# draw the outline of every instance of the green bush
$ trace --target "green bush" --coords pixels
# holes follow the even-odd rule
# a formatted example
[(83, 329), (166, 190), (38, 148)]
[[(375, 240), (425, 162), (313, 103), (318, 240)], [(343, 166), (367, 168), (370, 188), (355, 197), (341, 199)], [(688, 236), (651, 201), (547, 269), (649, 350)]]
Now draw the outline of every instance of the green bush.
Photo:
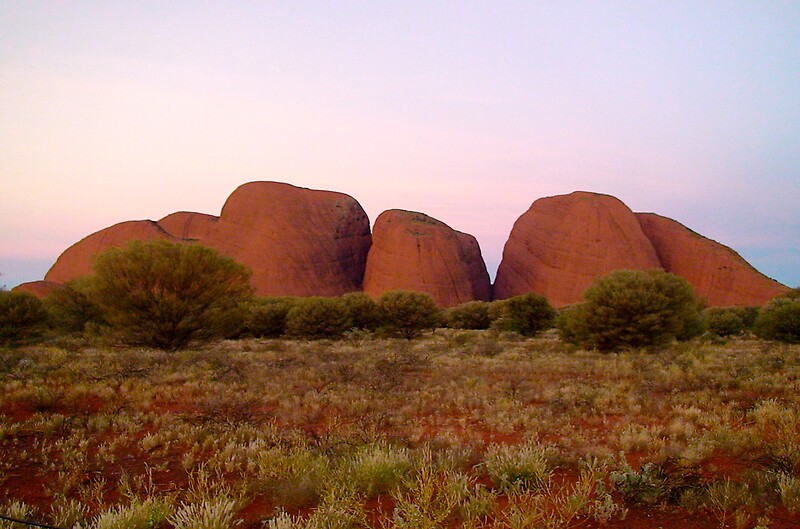
[(299, 299), (287, 314), (286, 333), (292, 336), (312, 339), (329, 338), (336, 338), (341, 336), (352, 327), (352, 321), (349, 315), (347, 308), (340, 298), (322, 297), (314, 297)]
[(643, 271), (619, 270), (596, 280), (584, 293), (585, 302), (563, 311), (557, 322), (560, 336), (566, 341), (585, 347), (607, 351), (628, 347), (643, 347), (662, 344), (677, 338), (687, 338), (701, 330), (700, 319), (701, 304), (687, 280), (660, 270)]
[(105, 323), (100, 307), (91, 300), (91, 281), (87, 278), (82, 278), (77, 280), (69, 282), (52, 292), (43, 300), (48, 313), (51, 326), (62, 332), (73, 333), (84, 333), (90, 325), (101, 325)]
[(251, 337), (264, 338), (278, 338), (286, 333), (288, 314), (297, 301), (297, 298), (289, 297), (276, 297), (268, 296), (250, 300), (245, 305), (244, 323), (242, 333)]
[(779, 341), (789, 343), (800, 343), (800, 297), (785, 296), (774, 299), (762, 308), (754, 325), (754, 331), (757, 336), (763, 339)]
[(198, 245), (175, 244), (164, 240), (134, 241), (124, 248), (114, 248), (100, 255), (95, 263), (91, 287), (91, 301), (99, 306), (107, 322), (122, 341), (131, 344), (151, 346), (167, 350), (181, 349), (191, 342), (226, 336), (238, 330), (242, 320), (241, 304), (250, 296), (249, 272), (245, 267), (211, 249)]
[(735, 336), (743, 333), (747, 328), (745, 321), (745, 310), (737, 307), (711, 307), (704, 311), (705, 322), (707, 331), (711, 334), (721, 337)]
[(492, 327), (498, 330), (516, 332), (525, 336), (534, 336), (542, 330), (552, 327), (556, 312), (546, 299), (542, 296), (534, 293), (527, 293), (496, 302), (493, 311), (495, 315)]
[(38, 338), (46, 327), (47, 313), (41, 300), (28, 293), (0, 290), (0, 345), (17, 345)]
[(472, 330), (488, 329), (491, 324), (491, 320), (489, 312), (490, 303), (482, 301), (470, 301), (448, 309), (444, 312), (444, 319), (449, 328)]
[(340, 298), (346, 309), (351, 321), (352, 328), (361, 330), (372, 331), (378, 327), (380, 318), (377, 304), (365, 292), (352, 292), (342, 295)]
[(396, 290), (383, 293), (378, 302), (378, 306), (382, 328), (391, 333), (397, 334), (407, 339), (413, 338), (428, 330), (436, 328), (441, 322), (440, 310), (431, 296), (424, 293), (410, 291)]

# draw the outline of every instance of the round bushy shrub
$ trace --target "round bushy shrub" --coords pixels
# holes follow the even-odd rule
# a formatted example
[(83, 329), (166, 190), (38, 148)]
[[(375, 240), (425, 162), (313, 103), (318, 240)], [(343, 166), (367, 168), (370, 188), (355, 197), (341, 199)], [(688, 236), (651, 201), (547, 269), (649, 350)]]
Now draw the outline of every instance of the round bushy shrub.
[(544, 296), (533, 293), (527, 293), (496, 302), (494, 310), (496, 315), (492, 327), (498, 330), (516, 332), (525, 336), (533, 336), (541, 331), (552, 327), (556, 312)]
[(353, 326), (347, 308), (340, 298), (322, 297), (316, 297), (300, 298), (288, 313), (286, 327), (287, 334), (296, 337), (312, 339), (331, 338), (338, 338)]
[(579, 304), (563, 312), (557, 323), (560, 336), (567, 341), (585, 347), (607, 351), (630, 347), (644, 347), (666, 343), (679, 337), (687, 338), (696, 333), (703, 327), (699, 326), (701, 305), (690, 284), (685, 279), (661, 270), (642, 271), (628, 270), (619, 270), (596, 280), (584, 293), (585, 303)]
[(738, 335), (744, 332), (747, 327), (743, 316), (744, 311), (736, 307), (713, 307), (705, 310), (706, 329), (709, 333), (721, 337), (725, 337)]
[(481, 301), (470, 301), (448, 309), (444, 312), (444, 318), (449, 328), (472, 330), (488, 329), (491, 324), (491, 319), (489, 313), (490, 302)]
[(243, 334), (253, 337), (262, 338), (277, 338), (285, 334), (287, 325), (288, 314), (298, 299), (290, 297), (276, 297), (268, 296), (253, 299), (245, 304)]
[(383, 293), (378, 302), (381, 327), (391, 333), (397, 334), (407, 339), (416, 337), (428, 330), (436, 328), (440, 323), (441, 319), (440, 310), (431, 296), (424, 293), (410, 291), (396, 290)]
[(28, 293), (0, 290), (0, 345), (17, 345), (38, 338), (46, 327), (47, 313), (41, 300)]
[(773, 300), (763, 307), (758, 316), (754, 325), (754, 331), (757, 336), (763, 339), (779, 341), (789, 343), (800, 343), (800, 297), (780, 297)]
[(379, 315), (377, 303), (364, 292), (352, 292), (339, 296), (346, 309), (351, 321), (352, 328), (361, 330), (372, 331), (378, 327), (379, 323)]
[(69, 282), (52, 292), (43, 300), (48, 313), (51, 326), (60, 331), (70, 333), (83, 333), (89, 327), (93, 325), (102, 325), (104, 321), (101, 308), (93, 302), (90, 290), (92, 281), (88, 278), (82, 278)]
[(95, 263), (91, 287), (91, 301), (101, 308), (104, 317), (118, 337), (125, 343), (150, 346), (168, 350), (180, 349), (192, 342), (227, 336), (239, 329), (242, 319), (241, 305), (250, 297), (252, 289), (248, 282), (250, 273), (245, 267), (209, 248), (198, 245), (177, 244), (162, 240), (134, 241), (124, 248), (113, 248), (100, 255)]

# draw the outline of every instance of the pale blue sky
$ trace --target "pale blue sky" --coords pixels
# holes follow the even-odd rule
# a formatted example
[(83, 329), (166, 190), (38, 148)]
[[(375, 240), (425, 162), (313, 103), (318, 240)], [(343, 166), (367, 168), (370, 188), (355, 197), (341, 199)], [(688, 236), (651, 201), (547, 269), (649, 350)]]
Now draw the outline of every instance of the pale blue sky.
[(178, 209), (218, 214), (226, 197), (242, 182), (272, 180), (348, 193), (360, 201), (372, 220), (384, 209), (401, 208), (424, 212), (477, 237), (492, 275), (514, 221), (539, 197), (585, 190), (614, 194), (635, 211), (656, 211), (733, 248), (766, 274), (792, 286), (800, 285), (800, 22), (800, 2), (429, 2), (0, 2), (0, 172), (3, 200), (0, 216), (0, 286), (41, 278), (62, 250), (88, 234), (123, 220), (161, 217)]

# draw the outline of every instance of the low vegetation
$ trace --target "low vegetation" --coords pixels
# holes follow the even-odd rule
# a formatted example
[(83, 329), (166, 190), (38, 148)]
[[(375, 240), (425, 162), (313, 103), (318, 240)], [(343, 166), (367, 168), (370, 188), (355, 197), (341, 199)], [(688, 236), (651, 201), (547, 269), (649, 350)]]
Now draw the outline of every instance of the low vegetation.
[(560, 335), (565, 341), (587, 348), (608, 351), (624, 348), (656, 346), (665, 344), (676, 339), (687, 339), (702, 332), (701, 305), (688, 281), (678, 276), (659, 270), (644, 271), (632, 270), (619, 270), (596, 280), (584, 293), (585, 302), (571, 307), (561, 313), (558, 323)]
[(339, 340), (239, 339), (171, 353), (153, 349), (115, 348), (67, 337), (48, 343), (0, 350), (0, 514), (66, 527), (363, 528), (689, 527), (795, 527), (800, 506), (800, 346), (733, 337), (724, 344), (698, 339), (649, 350), (630, 350), (611, 354), (579, 349), (561, 342), (553, 331), (526, 338), (512, 332), (438, 329), (414, 340), (355, 333)]
[[(794, 292), (759, 309), (726, 308), (702, 310), (687, 282), (665, 272), (615, 272), (587, 289), (585, 303), (561, 310), (556, 319), (557, 331), (549, 331), (556, 314), (544, 298), (531, 294), (496, 302), (472, 302), (442, 312), (428, 295), (404, 291), (387, 292), (377, 302), (360, 292), (334, 298), (251, 297), (243, 268), (197, 246), (144, 243), (104, 255), (93, 278), (67, 285), (43, 302), (24, 294), (0, 292), (0, 515), (66, 527), (168, 529), (186, 528), (351, 529), (438, 528), (499, 529), (597, 527), (796, 527), (800, 508), (800, 360), (798, 299)], [(212, 285), (197, 277), (198, 268), (216, 271)]]

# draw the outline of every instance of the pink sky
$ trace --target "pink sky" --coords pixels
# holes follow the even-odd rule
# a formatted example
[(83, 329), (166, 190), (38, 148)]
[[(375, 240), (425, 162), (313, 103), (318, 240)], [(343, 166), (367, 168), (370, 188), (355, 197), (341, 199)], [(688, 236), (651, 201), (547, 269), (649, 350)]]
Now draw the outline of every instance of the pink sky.
[(240, 184), (257, 179), (349, 193), (360, 202), (373, 221), (385, 208), (420, 210), (478, 238), (492, 275), (514, 221), (539, 197), (585, 189), (615, 195), (635, 211), (656, 211), (735, 249), (760, 270), (793, 287), (800, 284), (800, 70), (800, 5), (795, 3), (585, 2), (371, 2), (219, 3), (58, 3), (4, 2), (0, 12), (0, 173), (3, 195), (0, 222), (0, 286), (41, 278), (62, 250), (88, 234), (123, 220), (161, 217), (178, 209), (218, 214), (226, 197)]

